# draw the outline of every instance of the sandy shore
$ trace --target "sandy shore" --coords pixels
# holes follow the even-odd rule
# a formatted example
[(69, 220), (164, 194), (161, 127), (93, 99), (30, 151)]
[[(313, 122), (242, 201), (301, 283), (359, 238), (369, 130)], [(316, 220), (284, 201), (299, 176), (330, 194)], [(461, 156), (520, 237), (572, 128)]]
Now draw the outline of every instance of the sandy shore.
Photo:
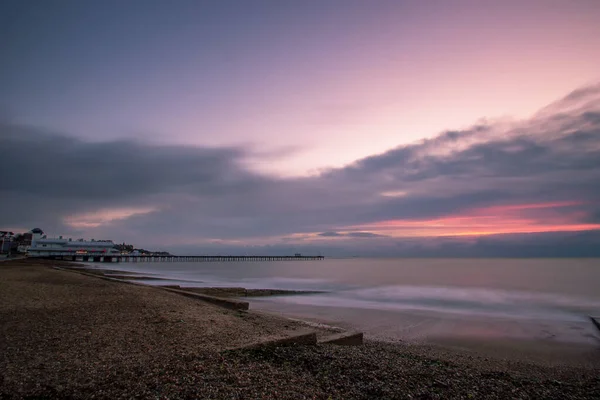
[(340, 347), (324, 345), (244, 351), (222, 351), (226, 349), (255, 342), (264, 338), (285, 336), (306, 328), (301, 323), (266, 315), (227, 310), (159, 289), (107, 281), (70, 272), (53, 270), (43, 263), (21, 262), (0, 262), (0, 398), (44, 397), (49, 398), (278, 398), (568, 398), (600, 398), (599, 365), (571, 366), (556, 366), (512, 360), (505, 361), (447, 348), (371, 342), (359, 347)]
[(437, 313), (433, 312), (404, 310), (400, 311), (305, 305), (292, 302), (275, 301), (266, 298), (251, 302), (251, 309), (275, 315), (284, 315), (289, 317), (337, 326), (345, 329), (363, 331), (366, 337), (376, 341), (396, 342), (452, 348), (463, 352), (510, 360), (524, 360), (552, 365), (596, 365), (600, 359), (600, 335), (597, 328), (584, 316), (578, 321), (561, 322), (530, 319), (504, 318)]

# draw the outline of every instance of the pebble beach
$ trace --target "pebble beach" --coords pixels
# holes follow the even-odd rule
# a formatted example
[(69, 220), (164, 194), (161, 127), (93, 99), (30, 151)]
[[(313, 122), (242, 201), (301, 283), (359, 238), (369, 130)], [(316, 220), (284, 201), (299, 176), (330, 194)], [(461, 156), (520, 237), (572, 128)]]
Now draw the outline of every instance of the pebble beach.
[(122, 398), (281, 399), (464, 398), (517, 398), (600, 399), (600, 348), (579, 365), (551, 365), (519, 359), (518, 354), (503, 358), (446, 348), (411, 344), (368, 341), (362, 346), (315, 345), (243, 349), (243, 347), (268, 339), (281, 338), (308, 329), (302, 322), (265, 314), (231, 310), (152, 287), (109, 281), (72, 272), (52, 269), (57, 263), (21, 260), (0, 262), (0, 399), (40, 398), (115, 399)]

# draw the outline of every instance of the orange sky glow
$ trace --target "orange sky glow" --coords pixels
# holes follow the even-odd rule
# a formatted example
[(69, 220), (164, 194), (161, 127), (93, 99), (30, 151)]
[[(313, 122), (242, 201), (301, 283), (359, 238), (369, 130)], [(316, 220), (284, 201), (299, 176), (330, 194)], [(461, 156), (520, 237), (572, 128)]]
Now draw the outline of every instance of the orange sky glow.
[(564, 210), (584, 204), (580, 202), (569, 201), (571, 202), (559, 202), (497, 206), (474, 209), (460, 215), (450, 215), (438, 218), (415, 220), (389, 220), (363, 225), (348, 227), (348, 231), (363, 231), (396, 237), (428, 237), (451, 236), (478, 236), (502, 234), (585, 231), (592, 230), (600, 230), (600, 224), (577, 222), (582, 213), (575, 210)]

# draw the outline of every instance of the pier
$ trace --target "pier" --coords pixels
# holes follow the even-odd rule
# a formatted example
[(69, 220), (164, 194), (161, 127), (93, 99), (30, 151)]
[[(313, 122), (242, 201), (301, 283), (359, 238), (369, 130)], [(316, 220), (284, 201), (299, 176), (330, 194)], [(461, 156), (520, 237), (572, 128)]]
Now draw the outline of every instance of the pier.
[(304, 256), (300, 255), (288, 256), (212, 256), (205, 255), (201, 256), (185, 256), (163, 255), (84, 255), (62, 254), (49, 255), (34, 257), (32, 258), (39, 258), (70, 261), (93, 262), (115, 263), (128, 262), (132, 263), (145, 262), (230, 262), (283, 261), (314, 261), (323, 260), (325, 256)]

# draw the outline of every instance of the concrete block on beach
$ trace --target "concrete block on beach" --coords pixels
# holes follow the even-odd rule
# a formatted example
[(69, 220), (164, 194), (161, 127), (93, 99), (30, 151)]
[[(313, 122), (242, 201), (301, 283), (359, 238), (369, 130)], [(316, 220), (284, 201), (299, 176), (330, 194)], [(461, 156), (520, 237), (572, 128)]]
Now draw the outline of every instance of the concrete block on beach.
[(342, 332), (344, 333), (335, 334), (324, 338), (319, 341), (319, 344), (328, 344), (343, 345), (354, 346), (363, 344), (363, 332)]
[(144, 280), (148, 281), (159, 280), (163, 280), (163, 278), (156, 277), (152, 276), (134, 275), (116, 274), (108, 274), (104, 273), (103, 275), (110, 278), (122, 280)]
[(86, 276), (97, 278), (104, 280), (122, 283), (132, 285), (150, 287), (152, 287), (145, 284), (128, 280), (119, 279), (110, 277), (103, 274), (93, 273), (88, 270), (84, 268), (80, 269), (76, 269), (68, 267), (67, 268), (56, 266), (51, 267), (56, 270), (63, 271), (67, 271), (72, 272)]
[[(107, 276), (81, 271), (72, 271), (80, 274), (99, 278), (105, 280), (147, 287), (154, 287), (186, 296), (192, 298), (230, 309), (237, 310), (249, 310), (249, 303), (232, 299), (227, 299), (195, 293), (165, 286), (150, 286), (142, 283), (114, 278)], [(54, 269), (61, 270), (72, 270), (58, 267), (53, 267)]]
[(196, 293), (183, 290), (170, 288), (166, 287), (161, 287), (161, 289), (171, 292), (180, 294), (187, 297), (193, 298), (211, 303), (216, 305), (235, 310), (249, 310), (249, 303), (247, 302), (231, 299), (227, 299)]

